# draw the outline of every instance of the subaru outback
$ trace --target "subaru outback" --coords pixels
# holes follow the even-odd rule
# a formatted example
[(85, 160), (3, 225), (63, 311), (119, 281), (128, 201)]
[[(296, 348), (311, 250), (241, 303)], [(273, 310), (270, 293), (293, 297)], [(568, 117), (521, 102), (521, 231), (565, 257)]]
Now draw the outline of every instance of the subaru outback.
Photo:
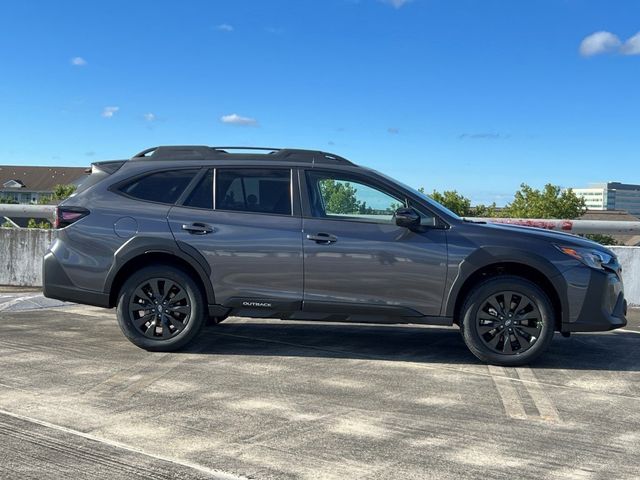
[(317, 321), (398, 323), (459, 326), (466, 346), (482, 361), (505, 366), (522, 365), (538, 357), (548, 347), (556, 332), (606, 331), (626, 325), (626, 310), (620, 266), (614, 253), (602, 246), (578, 236), (530, 228), (469, 221), (458, 216), (427, 196), (380, 173), (330, 153), (308, 150), (193, 146), (149, 148), (128, 160), (93, 163), (90, 174), (75, 194), (57, 206), (55, 239), (43, 258), (44, 293), (47, 297), (116, 309), (117, 320), (124, 335), (137, 346), (152, 351), (171, 351), (186, 346), (210, 318), (220, 322), (229, 315)]

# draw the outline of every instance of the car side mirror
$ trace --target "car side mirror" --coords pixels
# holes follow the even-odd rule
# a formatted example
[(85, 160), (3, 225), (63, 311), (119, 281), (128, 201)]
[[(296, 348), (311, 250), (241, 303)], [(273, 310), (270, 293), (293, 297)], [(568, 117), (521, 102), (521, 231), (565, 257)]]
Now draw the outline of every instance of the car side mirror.
[(396, 210), (394, 214), (395, 221), (396, 225), (410, 229), (414, 229), (420, 226), (421, 218), (418, 212), (412, 208), (407, 208), (403, 207)]

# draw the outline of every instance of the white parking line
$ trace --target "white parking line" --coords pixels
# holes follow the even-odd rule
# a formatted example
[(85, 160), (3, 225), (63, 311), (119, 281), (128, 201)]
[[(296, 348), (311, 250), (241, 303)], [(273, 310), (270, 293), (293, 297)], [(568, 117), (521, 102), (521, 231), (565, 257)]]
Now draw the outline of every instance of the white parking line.
[(631, 333), (640, 334), (640, 331), (636, 331), (622, 328), (615, 330), (617, 331)]
[(525, 380), (524, 385), (531, 397), (542, 419), (552, 423), (560, 423), (560, 417), (550, 397), (545, 391), (543, 387), (538, 380), (533, 370), (528, 367), (518, 367), (516, 371), (521, 380)]
[(30, 300), (34, 298), (42, 297), (41, 293), (36, 295), (18, 297), (12, 300), (10, 300), (1, 304), (0, 305), (0, 311), (3, 311), (8, 309), (9, 308), (22, 302)]
[(514, 383), (507, 375), (507, 369), (498, 366), (488, 365), (489, 372), (494, 383), (505, 411), (508, 416), (515, 419), (527, 419), (527, 415), (525, 411), (523, 403)]

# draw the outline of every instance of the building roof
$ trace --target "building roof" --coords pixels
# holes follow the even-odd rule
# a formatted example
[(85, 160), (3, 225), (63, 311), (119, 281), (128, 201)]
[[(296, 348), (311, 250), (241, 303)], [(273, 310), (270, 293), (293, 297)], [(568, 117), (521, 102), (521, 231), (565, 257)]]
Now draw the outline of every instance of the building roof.
[[(625, 211), (619, 210), (589, 210), (579, 219), (588, 220), (597, 220), (620, 221), (640, 221), (638, 217), (632, 215)], [(616, 240), (618, 244), (622, 245), (633, 246), (640, 245), (640, 235), (610, 235)]]
[[(64, 184), (79, 184), (86, 176), (86, 167), (58, 167), (36, 166), (16, 166), (0, 165), (0, 190), (5, 191), (14, 191), (18, 192), (23, 191), (49, 192), (53, 191), (55, 185)], [(11, 187), (12, 180), (21, 186), (14, 184)], [(4, 186), (7, 182), (11, 185)]]

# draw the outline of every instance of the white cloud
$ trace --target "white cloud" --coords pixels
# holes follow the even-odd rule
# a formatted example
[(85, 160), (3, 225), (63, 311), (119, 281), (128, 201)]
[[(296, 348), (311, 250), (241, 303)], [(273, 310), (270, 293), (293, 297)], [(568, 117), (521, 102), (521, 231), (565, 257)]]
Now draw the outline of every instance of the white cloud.
[(232, 124), (242, 126), (257, 126), (258, 123), (256, 119), (248, 117), (241, 116), (235, 113), (227, 115), (223, 115), (220, 119), (221, 122), (228, 124)]
[(156, 116), (154, 113), (148, 112), (149, 113), (145, 113), (143, 116), (146, 121), (151, 122), (155, 121), (157, 117)]
[(229, 24), (224, 23), (216, 26), (217, 31), (230, 32), (234, 31), (234, 27), (233, 26)]
[(283, 28), (275, 27), (266, 27), (265, 30), (268, 33), (276, 35), (280, 35), (284, 33), (284, 29)]
[(105, 118), (111, 118), (118, 112), (120, 108), (116, 106), (106, 106), (108, 107), (104, 107), (103, 112), (102, 110), (101, 116)]
[(626, 41), (622, 46), (620, 50), (622, 54), (627, 55), (640, 55), (640, 31), (633, 36), (626, 40)]
[(70, 61), (71, 65), (76, 66), (85, 66), (88, 64), (86, 60), (82, 57), (74, 57), (70, 59)]
[(381, 0), (382, 2), (392, 6), (397, 9), (401, 8), (412, 0)]
[(610, 32), (604, 31), (600, 31), (589, 35), (582, 40), (579, 49), (581, 55), (586, 57), (613, 52), (620, 48), (621, 42), (618, 36)]

